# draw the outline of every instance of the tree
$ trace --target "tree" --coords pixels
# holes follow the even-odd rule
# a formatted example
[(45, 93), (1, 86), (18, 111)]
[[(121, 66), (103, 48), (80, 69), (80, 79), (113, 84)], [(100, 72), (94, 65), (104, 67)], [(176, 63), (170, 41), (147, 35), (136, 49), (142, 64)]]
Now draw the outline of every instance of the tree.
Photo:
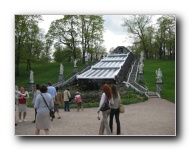
[(171, 58), (175, 56), (175, 17), (171, 15), (165, 15), (157, 19), (158, 29), (156, 33), (156, 38), (157, 44), (156, 44), (159, 50), (159, 57), (161, 60), (164, 56), (165, 59), (166, 52), (168, 54), (169, 52), (169, 57)]
[(73, 59), (77, 59), (76, 52), (77, 47), (79, 43), (79, 36), (77, 32), (79, 30), (78, 27), (78, 16), (76, 15), (65, 15), (64, 18), (57, 20), (53, 21), (51, 24), (47, 34), (46, 35), (46, 39), (52, 41), (51, 43), (53, 44), (53, 42), (55, 46), (61, 45), (65, 45), (66, 46), (72, 51)]
[(116, 47), (111, 47), (109, 51), (109, 53), (112, 53), (115, 48)]
[[(38, 44), (35, 43), (37, 43), (36, 39), (39, 33), (39, 31), (38, 22), (42, 20), (40, 15), (15, 15), (15, 75), (18, 76), (19, 74), (19, 65), (21, 61), (26, 61), (27, 63), (27, 69), (28, 71), (31, 67), (30, 64), (30, 60), (31, 58), (34, 54), (34, 45), (39, 47), (39, 43), (42, 43), (38, 41)], [(40, 46), (41, 48), (41, 45)], [(36, 49), (35, 50), (36, 52)]]
[(145, 35), (146, 29), (149, 24), (151, 20), (151, 16), (147, 15), (132, 15), (131, 18), (127, 19), (129, 18), (124, 18), (124, 23), (122, 25), (126, 30), (130, 36), (135, 41), (137, 40), (141, 42), (141, 44), (142, 44), (146, 59), (148, 59), (148, 48), (147, 48)]
[(89, 53), (91, 56), (91, 62), (92, 60), (93, 54), (94, 52), (96, 56), (94, 57), (97, 57), (98, 49), (98, 47), (102, 44), (103, 40), (103, 33), (104, 29), (103, 24), (104, 20), (103, 20), (102, 16), (94, 15), (81, 15), (79, 16), (80, 22), (80, 26), (81, 24), (80, 31), (81, 42), (82, 52), (82, 57), (83, 63), (85, 63), (85, 59), (86, 53)]

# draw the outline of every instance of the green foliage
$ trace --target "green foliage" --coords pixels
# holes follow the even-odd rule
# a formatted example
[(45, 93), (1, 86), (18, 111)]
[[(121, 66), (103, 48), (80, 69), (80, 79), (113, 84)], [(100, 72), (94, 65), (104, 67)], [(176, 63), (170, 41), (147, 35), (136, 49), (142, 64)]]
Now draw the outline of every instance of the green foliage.
[(133, 45), (131, 49), (138, 57), (138, 53), (139, 53), (143, 50), (145, 54), (146, 59), (153, 59), (157, 58), (162, 59), (168, 59), (166, 58), (174, 59), (175, 57), (175, 31), (176, 27), (175, 16), (171, 15), (164, 15), (157, 19), (156, 25), (151, 24), (151, 16), (149, 15), (131, 15), (131, 17), (125, 18), (123, 23), (122, 25), (126, 30), (128, 37), (133, 39)]
[[(34, 72), (34, 82), (36, 83), (43, 84), (47, 84), (48, 81), (52, 81), (52, 83), (56, 83), (58, 82), (58, 78), (60, 67), (60, 63), (43, 63), (45, 64), (39, 63), (33, 63), (32, 65), (32, 69)], [(16, 86), (25, 85), (27, 91), (28, 88), (28, 86), (29, 80), (30, 72), (25, 69), (26, 68), (26, 64), (20, 64), (20, 76), (16, 76), (15, 79), (16, 84), (18, 85)], [(70, 78), (73, 74), (73, 63), (63, 62), (65, 63), (62, 63), (64, 67), (64, 80), (66, 80)], [(77, 63), (78, 71), (84, 70), (83, 69), (86, 67), (80, 62)]]
[(43, 36), (38, 26), (38, 22), (39, 22), (42, 20), (40, 15), (16, 15), (15, 18), (15, 74), (18, 75), (20, 74), (19, 69), (19, 64), (22, 62), (27, 62), (27, 69), (30, 70), (30, 61), (33, 61), (39, 58), (41, 51), (43, 48), (44, 44), (43, 40)]

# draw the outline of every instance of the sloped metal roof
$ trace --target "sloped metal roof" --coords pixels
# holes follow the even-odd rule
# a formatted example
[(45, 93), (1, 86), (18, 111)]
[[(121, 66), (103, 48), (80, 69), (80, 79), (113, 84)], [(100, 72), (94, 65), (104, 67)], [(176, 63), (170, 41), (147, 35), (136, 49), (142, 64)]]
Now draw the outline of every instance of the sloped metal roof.
[(119, 72), (121, 68), (125, 62), (130, 52), (126, 54), (111, 54), (104, 58), (99, 62), (93, 66), (87, 71), (81, 74), (76, 76), (77, 80), (80, 79), (115, 79), (116, 76)]

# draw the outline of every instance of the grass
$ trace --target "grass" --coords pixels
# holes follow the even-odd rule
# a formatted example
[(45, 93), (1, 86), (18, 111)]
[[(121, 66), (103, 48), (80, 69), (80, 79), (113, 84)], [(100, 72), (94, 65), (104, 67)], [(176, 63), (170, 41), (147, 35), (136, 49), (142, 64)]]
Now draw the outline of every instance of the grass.
[(150, 85), (148, 87), (150, 91), (156, 91), (156, 71), (159, 67), (161, 69), (163, 77), (162, 78), (163, 85), (161, 93), (161, 98), (163, 98), (175, 103), (175, 61), (173, 60), (145, 60), (144, 63), (144, 81)]
[[(34, 82), (36, 83), (43, 84), (47, 84), (48, 81), (50, 81), (53, 83), (57, 83), (58, 81), (59, 71), (60, 67), (60, 63), (44, 63), (39, 64), (35, 63), (32, 63), (31, 66), (32, 66), (31, 70), (33, 70), (34, 74)], [(19, 85), (24, 85), (26, 88), (27, 91), (29, 81), (30, 71), (27, 71), (26, 68), (26, 64), (20, 64), (20, 76), (16, 77), (15, 78), (15, 84), (19, 87), (21, 86)], [(73, 74), (73, 63), (63, 62), (65, 63), (62, 63), (64, 67), (64, 79), (65, 81), (70, 78)], [(81, 63), (79, 63), (81, 62), (77, 63), (78, 71), (80, 71), (84, 69), (85, 67), (86, 66)]]

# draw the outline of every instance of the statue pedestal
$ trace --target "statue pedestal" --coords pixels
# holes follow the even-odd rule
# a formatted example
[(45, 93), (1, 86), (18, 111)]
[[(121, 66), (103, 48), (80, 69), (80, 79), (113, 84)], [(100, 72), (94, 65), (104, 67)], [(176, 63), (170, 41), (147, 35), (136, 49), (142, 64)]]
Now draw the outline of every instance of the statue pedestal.
[(73, 74), (76, 74), (78, 71), (77, 67), (74, 67), (73, 70)]
[(156, 82), (156, 92), (160, 93), (162, 90), (162, 82)]
[(139, 73), (139, 82), (144, 82), (144, 77), (143, 73)]
[(88, 66), (88, 61), (85, 61), (85, 65)]
[(63, 78), (63, 74), (59, 74), (58, 78), (58, 82), (63, 82), (64, 81)]
[(28, 91), (32, 91), (34, 87), (35, 83), (28, 83)]

